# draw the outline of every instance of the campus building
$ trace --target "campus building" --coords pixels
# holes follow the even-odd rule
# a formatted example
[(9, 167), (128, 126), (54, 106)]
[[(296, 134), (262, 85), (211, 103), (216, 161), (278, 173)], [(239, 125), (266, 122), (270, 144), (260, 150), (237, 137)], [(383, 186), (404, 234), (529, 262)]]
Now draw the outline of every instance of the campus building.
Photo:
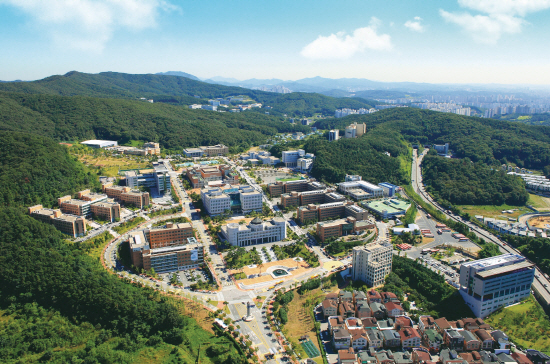
[(201, 190), (201, 196), (204, 207), (207, 213), (215, 216), (223, 213), (227, 210), (234, 210), (241, 211), (244, 213), (248, 213), (252, 211), (262, 211), (263, 206), (262, 199), (262, 194), (250, 186), (246, 185), (225, 189), (217, 188), (205, 188)]
[(316, 231), (322, 242), (329, 238), (337, 238), (355, 233), (355, 226), (356, 222), (355, 218), (351, 217), (346, 217), (348, 218), (322, 222), (317, 223), (317, 227)]
[(94, 217), (98, 217), (102, 219), (107, 221), (112, 222), (116, 221), (120, 219), (120, 204), (113, 201), (107, 201), (98, 202), (91, 205), (91, 212)]
[(313, 191), (298, 192), (294, 191), (287, 193), (281, 195), (281, 205), (285, 208), (292, 206), (299, 206), (311, 204), (328, 203), (333, 202), (346, 201), (344, 196), (329, 190), (311, 190)]
[(393, 197), (395, 194), (400, 188), (399, 186), (391, 184), (392, 183), (386, 182), (382, 182), (377, 185), (383, 189), (383, 196), (386, 197)]
[(61, 210), (45, 208), (41, 205), (36, 205), (28, 208), (30, 216), (36, 219), (52, 225), (58, 230), (74, 238), (82, 236), (86, 234), (86, 219), (81, 216), (63, 214)]
[(100, 148), (105, 148), (117, 146), (119, 144), (115, 141), (101, 140), (87, 140), (89, 141), (84, 141), (80, 143), (90, 147), (99, 149)]
[(144, 144), (142, 148), (130, 147), (121, 147), (115, 148), (125, 154), (132, 155), (146, 156), (149, 155), (160, 155), (160, 147), (159, 143), (149, 142)]
[(229, 148), (222, 144), (211, 146), (202, 146), (198, 148), (191, 148), (183, 149), (183, 153), (188, 157), (198, 157), (209, 156), (207, 157), (225, 155), (229, 153)]
[(141, 209), (145, 206), (150, 205), (150, 197), (148, 192), (144, 192), (137, 190), (133, 190), (129, 187), (119, 186), (113, 186), (112, 183), (102, 184), (102, 190), (108, 197), (113, 198), (122, 202), (126, 204), (132, 205), (136, 207)]
[(363, 202), (362, 204), (374, 213), (378, 215), (383, 219), (397, 217), (395, 216), (405, 215), (406, 211), (410, 208), (410, 203), (402, 200), (394, 199), (388, 200), (381, 200), (368, 202)]
[(289, 193), (294, 191), (299, 192), (319, 190), (323, 190), (326, 188), (322, 183), (305, 179), (303, 180), (299, 180), (284, 182), (277, 182), (268, 184), (268, 191), (272, 197), (277, 197), (285, 193)]
[(269, 243), (284, 240), (286, 237), (286, 221), (282, 218), (276, 217), (269, 221), (263, 221), (259, 218), (255, 218), (247, 225), (243, 225), (236, 223), (230, 223), (222, 227), (221, 231), (231, 245), (242, 247), (265, 243)]
[[(359, 201), (360, 200), (376, 198), (382, 198), (384, 195), (384, 191), (382, 187), (360, 180), (354, 180), (343, 182), (338, 184), (338, 188), (340, 192), (350, 195), (354, 199)], [(357, 176), (349, 176), (353, 178)]]
[(126, 185), (132, 189), (142, 187), (151, 188), (155, 188), (158, 192), (160, 194), (170, 190), (171, 186), (169, 171), (164, 165), (163, 163), (155, 163), (153, 165), (153, 170), (143, 173), (138, 170), (128, 171), (125, 174)]
[(285, 165), (285, 166), (290, 168), (298, 166), (297, 165), (298, 159), (299, 159), (305, 156), (305, 151), (301, 149), (300, 149), (296, 151), (283, 151), (282, 154), (282, 161)]
[(338, 202), (327, 203), (318, 205), (310, 204), (306, 206), (302, 206), (297, 209), (297, 220), (302, 224), (313, 221), (322, 221), (333, 218), (345, 217), (349, 216), (353, 217), (357, 220), (365, 220), (370, 216), (367, 211), (358, 206), (355, 205), (351, 202), (340, 201)]
[(356, 122), (352, 124), (345, 128), (345, 138), (354, 138), (359, 137), (366, 133), (366, 123), (358, 124)]
[(339, 139), (339, 130), (330, 130), (329, 133), (328, 138), (329, 136), (329, 141), (335, 141)]
[(360, 280), (364, 282), (370, 287), (374, 287), (383, 284), (386, 276), (391, 272), (392, 266), (392, 252), (393, 248), (391, 243), (387, 242), (376, 242), (361, 246), (353, 247), (352, 268), (352, 280)]
[(203, 245), (197, 242), (193, 235), (193, 229), (190, 223), (180, 223), (178, 224), (168, 223), (162, 227), (143, 230), (135, 233), (130, 237), (129, 241), (132, 263), (137, 268), (142, 268), (149, 271), (153, 269), (158, 273), (162, 273), (196, 268), (200, 267), (204, 262), (204, 249)]
[(188, 168), (184, 172), (189, 180), (193, 188), (202, 188), (207, 187), (214, 182), (233, 184), (238, 184), (239, 180), (238, 174), (227, 165), (221, 165), (213, 166), (207, 165), (209, 166), (204, 166)]
[(516, 303), (529, 296), (535, 273), (535, 265), (522, 256), (515, 254), (504, 254), (502, 255), (483, 259), (462, 264), (460, 270), (460, 292), (466, 303), (472, 310), (475, 316), (483, 318), (501, 307), (510, 305)]
[(92, 218), (92, 210), (91, 206), (96, 203), (107, 200), (108, 196), (104, 194), (89, 193), (82, 195), (83, 190), (79, 194), (82, 199), (74, 199), (69, 195), (58, 198), (58, 205), (63, 213)]

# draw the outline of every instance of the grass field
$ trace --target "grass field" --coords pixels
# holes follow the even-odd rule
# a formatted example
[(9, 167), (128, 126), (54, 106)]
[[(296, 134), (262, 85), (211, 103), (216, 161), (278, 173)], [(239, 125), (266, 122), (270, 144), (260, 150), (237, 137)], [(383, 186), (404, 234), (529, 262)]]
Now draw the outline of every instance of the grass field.
[(528, 203), (536, 209), (540, 211), (550, 211), (550, 198), (542, 197), (537, 195), (531, 194), (529, 194), (529, 199)]
[(118, 176), (118, 171), (128, 169), (143, 169), (152, 168), (150, 161), (144, 161), (134, 156), (114, 157), (106, 156), (78, 155), (79, 160), (90, 168), (99, 170), (102, 176), (114, 177)]
[(505, 332), (515, 344), (523, 348), (530, 348), (542, 351), (546, 353), (550, 353), (550, 320), (536, 300), (532, 296), (523, 303), (500, 310), (490, 315), (485, 321), (492, 326)]
[[(523, 206), (520, 207), (516, 206), (503, 205), (499, 206), (489, 205), (462, 205), (458, 206), (460, 210), (464, 212), (469, 213), (472, 218), (476, 215), (481, 215), (485, 217), (498, 218), (503, 219), (512, 218), (516, 218), (521, 215), (528, 212), (532, 212), (533, 211)], [(505, 210), (516, 210), (512, 213), (501, 213)]]

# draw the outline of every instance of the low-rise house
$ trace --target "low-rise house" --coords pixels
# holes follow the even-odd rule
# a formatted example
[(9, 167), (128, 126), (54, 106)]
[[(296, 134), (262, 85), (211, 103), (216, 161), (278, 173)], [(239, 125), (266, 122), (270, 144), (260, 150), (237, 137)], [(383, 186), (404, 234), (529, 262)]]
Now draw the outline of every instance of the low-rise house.
[(368, 343), (368, 348), (378, 349), (382, 348), (384, 344), (384, 338), (380, 331), (379, 330), (371, 329), (367, 329), (366, 331)]
[(464, 350), (469, 351), (479, 351), (481, 348), (481, 341), (471, 332), (466, 330), (462, 330), (458, 332), (464, 339)]
[(412, 358), (413, 364), (431, 364), (433, 363), (432, 358), (428, 351), (423, 348), (418, 348), (420, 349), (413, 349), (412, 354)]
[(330, 292), (332, 293), (328, 293), (325, 297), (325, 299), (329, 299), (338, 301), (339, 295), (338, 297), (338, 293), (334, 292)]
[(486, 324), (483, 319), (479, 318), (464, 318), (462, 320), (464, 324), (463, 328), (466, 330), (471, 331), (475, 331), (479, 329), (490, 329), (490, 325)]
[(515, 360), (518, 364), (534, 364), (527, 356), (527, 355), (520, 351), (516, 350), (511, 355)]
[(353, 330), (349, 330), (351, 335), (351, 345), (356, 351), (361, 350), (367, 348), (368, 344), (368, 341), (366, 331), (363, 329), (355, 329)]
[(339, 297), (342, 303), (343, 302), (348, 302), (353, 303), (353, 293), (348, 291), (340, 291)]
[(384, 304), (388, 313), (388, 316), (391, 317), (395, 317), (399, 316), (404, 315), (405, 311), (403, 309), (399, 304), (392, 302), (388, 302)]
[(323, 315), (325, 319), (328, 317), (332, 316), (336, 316), (338, 313), (338, 304), (336, 300), (329, 299), (325, 299), (322, 303), (322, 305)]
[(439, 318), (435, 320), (435, 323), (437, 331), (442, 335), (444, 335), (444, 331), (451, 328), (451, 326), (444, 316), (443, 318)]
[(492, 336), (487, 331), (483, 329), (479, 329), (474, 332), (475, 334), (479, 339), (481, 343), (481, 349), (484, 350), (492, 350), (494, 346), (494, 342), (495, 342)]
[(464, 337), (455, 329), (448, 329), (444, 331), (444, 336), (443, 336), (445, 344), (446, 344), (449, 349), (454, 350), (458, 352), (464, 350)]
[(357, 304), (362, 301), (368, 301), (367, 296), (363, 291), (354, 291), (354, 303)]
[(353, 348), (346, 348), (348, 349), (343, 349), (338, 351), (338, 363), (341, 364), (356, 364), (356, 358), (355, 353)]
[(550, 364), (550, 356), (541, 352), (537, 350), (531, 349), (527, 349), (526, 352), (527, 358), (533, 362), (533, 364)]
[(421, 316), (419, 319), (418, 327), (422, 334), (425, 330), (430, 329), (434, 329), (436, 328), (435, 319), (431, 316)]
[(491, 335), (495, 341), (494, 350), (496, 355), (497, 354), (502, 353), (509, 354), (510, 352), (510, 347), (511, 347), (508, 336), (503, 332), (500, 330), (495, 330), (491, 332)]
[(380, 293), (374, 290), (371, 290), (367, 292), (367, 298), (369, 303), (382, 303), (382, 297)]
[(497, 355), (497, 356), (499, 364), (517, 364), (516, 360), (511, 356), (510, 355), (503, 352), (502, 352), (498, 354)]
[(442, 364), (468, 364), (467, 361), (460, 357), (455, 350), (447, 349), (442, 349), (440, 353), (440, 358), (439, 362)]
[(473, 351), (471, 352), (465, 352), (459, 353), (459, 355), (462, 359), (466, 360), (469, 364), (483, 364), (483, 362), (480, 355), (477, 351)]
[(343, 301), (339, 304), (338, 309), (338, 314), (343, 317), (345, 318), (352, 317), (355, 315), (355, 309), (353, 303), (350, 301)]
[(394, 364), (393, 358), (393, 354), (391, 351), (387, 350), (382, 350), (377, 352), (376, 351), (375, 355), (377, 359), (377, 363), (380, 364)]
[(372, 314), (377, 320), (381, 320), (385, 319), (387, 315), (387, 311), (385, 306), (384, 305), (380, 303), (374, 302), (375, 303), (370, 303), (369, 307), (371, 308)]
[(412, 354), (406, 351), (404, 352), (393, 352), (393, 359), (395, 364), (413, 364), (412, 355)]
[(384, 338), (384, 347), (387, 348), (393, 348), (400, 347), (401, 345), (401, 337), (398, 332), (392, 329), (391, 330), (387, 330), (381, 331), (382, 334)]
[(421, 337), (417, 331), (417, 330), (411, 327), (412, 328), (406, 328), (399, 330), (399, 334), (401, 338), (401, 344), (403, 349), (410, 349), (415, 348), (421, 346)]
[(361, 319), (365, 318), (372, 317), (372, 311), (366, 300), (360, 300), (362, 301), (357, 301), (355, 308), (355, 316)]
[(346, 328), (344, 319), (340, 316), (333, 316), (328, 318), (328, 329), (332, 336), (332, 334), (335, 329), (344, 328)]
[(362, 321), (363, 328), (368, 329), (377, 329), (378, 327), (378, 323), (375, 317), (369, 317), (368, 318), (364, 318), (360, 321)]
[(406, 328), (413, 327), (414, 325), (412, 321), (412, 320), (405, 316), (399, 316), (395, 318), (394, 327), (396, 330), (400, 330)]
[(387, 303), (389, 302), (400, 303), (400, 301), (396, 295), (397, 294), (395, 294), (391, 292), (382, 292), (381, 294), (382, 298), (382, 302)]
[(389, 318), (385, 320), (378, 320), (378, 329), (382, 331), (383, 330), (387, 330), (394, 329), (394, 325), (395, 323), (393, 319)]
[(333, 345), (336, 350), (349, 348), (351, 345), (351, 335), (347, 329), (335, 329), (332, 334), (332, 337)]
[(375, 351), (372, 349), (368, 349), (370, 350), (365, 350), (359, 351), (357, 355), (358, 359), (357, 363), (360, 364), (375, 364), (377, 363), (377, 359), (375, 355)]
[(437, 331), (433, 329), (428, 329), (424, 331), (423, 336), (423, 340), (422, 340), (425, 347), (427, 348), (432, 352), (438, 352), (440, 348), (444, 341), (440, 333)]

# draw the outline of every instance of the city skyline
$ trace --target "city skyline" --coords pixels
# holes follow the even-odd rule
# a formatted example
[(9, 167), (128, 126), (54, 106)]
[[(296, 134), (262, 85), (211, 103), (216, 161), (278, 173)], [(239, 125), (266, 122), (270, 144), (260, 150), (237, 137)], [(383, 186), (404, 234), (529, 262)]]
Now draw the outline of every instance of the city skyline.
[(80, 0), (29, 1), (0, 0), (1, 61), (0, 80), (33, 80), (74, 70), (90, 73), (109, 71), (129, 73), (151, 73), (182, 70), (203, 79), (220, 76), (242, 80), (254, 78), (291, 80), (319, 76), (329, 78), (364, 78), (382, 82), (479, 83), (550, 85), (550, 76), (546, 61), (550, 53), (544, 36), (549, 30), (550, 0), (519, 1), (461, 0), (445, 2), (426, 1), (419, 4), (397, 0), (390, 6), (355, 0), (344, 3), (317, 1), (262, 3), (261, 7), (249, 0), (230, 6), (219, 1), (208, 1), (197, 4), (158, 0)]

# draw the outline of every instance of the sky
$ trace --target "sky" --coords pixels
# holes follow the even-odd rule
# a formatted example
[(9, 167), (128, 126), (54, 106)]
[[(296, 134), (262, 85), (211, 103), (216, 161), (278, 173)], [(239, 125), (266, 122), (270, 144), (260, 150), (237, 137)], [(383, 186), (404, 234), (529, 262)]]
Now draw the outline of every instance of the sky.
[(255, 0), (214, 1), (152, 0), (0, 0), (0, 80), (33, 80), (74, 70), (89, 73), (112, 71), (128, 73), (152, 73), (170, 71), (183, 71), (203, 79), (215, 76), (231, 77), (241, 80), (253, 78), (293, 80), (318, 76), (330, 78), (362, 78), (390, 82), (537, 84), (550, 85), (550, 0), (391, 0), (385, 1), (363, 0)]

